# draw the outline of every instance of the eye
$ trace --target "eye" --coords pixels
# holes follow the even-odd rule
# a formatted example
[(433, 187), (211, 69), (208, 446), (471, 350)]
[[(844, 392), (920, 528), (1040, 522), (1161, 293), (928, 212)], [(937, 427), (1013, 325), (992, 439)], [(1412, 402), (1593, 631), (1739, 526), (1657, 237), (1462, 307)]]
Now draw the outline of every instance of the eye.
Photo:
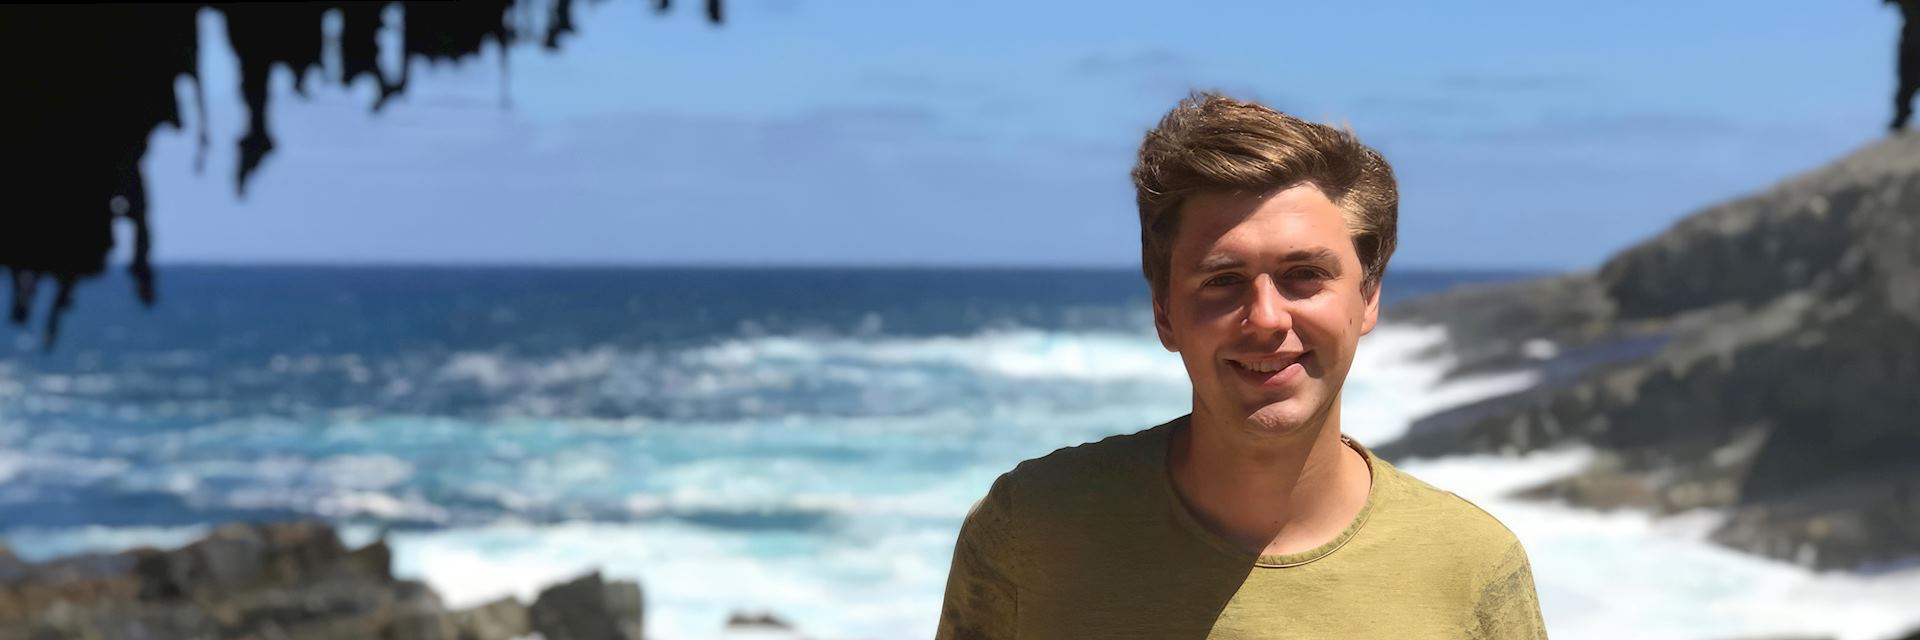
[(1321, 269), (1306, 267), (1295, 269), (1287, 273), (1287, 278), (1296, 280), (1307, 279), (1323, 279), (1327, 277), (1326, 273)]
[(1242, 278), (1237, 274), (1224, 274), (1211, 278), (1202, 285), (1207, 287), (1226, 286), (1239, 283)]

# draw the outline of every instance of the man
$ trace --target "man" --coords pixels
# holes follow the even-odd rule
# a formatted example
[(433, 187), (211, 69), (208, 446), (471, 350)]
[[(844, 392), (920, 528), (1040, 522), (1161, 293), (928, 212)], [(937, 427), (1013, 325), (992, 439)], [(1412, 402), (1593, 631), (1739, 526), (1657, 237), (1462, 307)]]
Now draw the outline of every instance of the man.
[(1920, 30), (1920, 20), (1915, 20), (1916, 11), (1920, 9), (1920, 0), (1884, 0), (1884, 4), (1897, 5), (1902, 12), (1903, 24), (1898, 46), (1897, 61), (1898, 84), (1895, 94), (1895, 115), (1889, 129), (1896, 133), (1904, 130), (1912, 114), (1912, 103), (1916, 93), (1920, 91), (1920, 34), (1916, 34), (1916, 30)]
[(1347, 132), (1299, 120), (1261, 106), (1207, 93), (1187, 98), (1145, 136), (1133, 174), (1157, 332), (1165, 348), (1180, 354), (1193, 386), (1192, 414), (1140, 432), (1057, 451), (1003, 474), (965, 520), (957, 543), (937, 637), (945, 638), (1545, 638), (1528, 559), (1514, 535), (1474, 504), (1408, 476), (1341, 434), (1340, 392), (1360, 338), (1376, 325), (1382, 275), (1395, 245), (1398, 197), (1390, 165)]

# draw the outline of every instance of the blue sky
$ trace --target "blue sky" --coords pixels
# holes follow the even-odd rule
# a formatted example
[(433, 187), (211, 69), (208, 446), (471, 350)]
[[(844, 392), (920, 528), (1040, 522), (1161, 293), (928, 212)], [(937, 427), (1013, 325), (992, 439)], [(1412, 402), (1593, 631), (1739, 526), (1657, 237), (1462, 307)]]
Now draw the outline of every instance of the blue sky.
[(706, 26), (694, 1), (664, 16), (640, 0), (618, 0), (579, 7), (576, 33), (557, 54), (524, 44), (508, 52), (504, 76), (498, 50), (459, 66), (417, 64), (411, 93), (371, 116), (372, 85), (311, 87), (308, 99), (293, 94), (291, 73), (276, 71), (272, 119), (277, 145), (241, 199), (233, 193), (234, 147), (245, 120), (219, 14), (202, 14), (203, 62), (213, 143), (205, 174), (194, 174), (192, 131), (158, 130), (146, 162), (160, 262), (1137, 266), (1138, 232), (1127, 173), (1138, 137), (1188, 89), (1210, 88), (1261, 100), (1311, 120), (1346, 123), (1388, 156), (1402, 180), (1399, 268), (1586, 269), (1696, 208), (1761, 188), (1874, 140), (1888, 117), (1898, 13), (1872, 0), (1802, 2), (1082, 2), (850, 0), (733, 0), (725, 27)]

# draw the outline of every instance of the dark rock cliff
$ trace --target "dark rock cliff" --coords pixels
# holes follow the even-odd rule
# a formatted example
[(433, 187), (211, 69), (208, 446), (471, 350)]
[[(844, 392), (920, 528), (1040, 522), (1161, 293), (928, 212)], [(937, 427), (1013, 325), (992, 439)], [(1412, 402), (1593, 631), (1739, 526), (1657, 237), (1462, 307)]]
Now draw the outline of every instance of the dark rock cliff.
[[(1887, 139), (1763, 192), (1692, 214), (1668, 231), (1612, 257), (1598, 272), (1456, 292), (1388, 311), (1388, 317), (1446, 325), (1454, 341), (1459, 373), (1528, 366), (1547, 374), (1539, 388), (1423, 419), (1402, 440), (1379, 447), (1389, 457), (1418, 457), (1470, 452), (1521, 452), (1570, 443), (1593, 445), (1601, 454), (1588, 472), (1536, 489), (1532, 494), (1598, 507), (1630, 506), (1667, 512), (1706, 507), (1729, 513), (1715, 540), (1733, 547), (1823, 568), (1871, 568), (1920, 556), (1920, 136)], [(1554, 344), (1552, 356), (1527, 358), (1522, 346), (1543, 341)]]

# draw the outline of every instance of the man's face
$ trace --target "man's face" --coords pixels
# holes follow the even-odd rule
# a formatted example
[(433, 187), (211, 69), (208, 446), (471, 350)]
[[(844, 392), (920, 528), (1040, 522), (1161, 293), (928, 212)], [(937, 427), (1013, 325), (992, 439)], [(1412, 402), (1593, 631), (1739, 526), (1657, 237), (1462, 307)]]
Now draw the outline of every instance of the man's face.
[(1243, 420), (1246, 433), (1256, 436), (1292, 436), (1322, 424), (1335, 404), (1354, 355), (1359, 337), (1371, 331), (1378, 317), (1378, 288), (1369, 296), (1362, 293), (1363, 272), (1341, 209), (1313, 185), (1300, 185), (1261, 195), (1202, 193), (1185, 202), (1171, 257), (1170, 274), (1164, 295), (1154, 303), (1156, 324), (1163, 346), (1180, 353), (1194, 388), (1195, 411), (1219, 420)]

